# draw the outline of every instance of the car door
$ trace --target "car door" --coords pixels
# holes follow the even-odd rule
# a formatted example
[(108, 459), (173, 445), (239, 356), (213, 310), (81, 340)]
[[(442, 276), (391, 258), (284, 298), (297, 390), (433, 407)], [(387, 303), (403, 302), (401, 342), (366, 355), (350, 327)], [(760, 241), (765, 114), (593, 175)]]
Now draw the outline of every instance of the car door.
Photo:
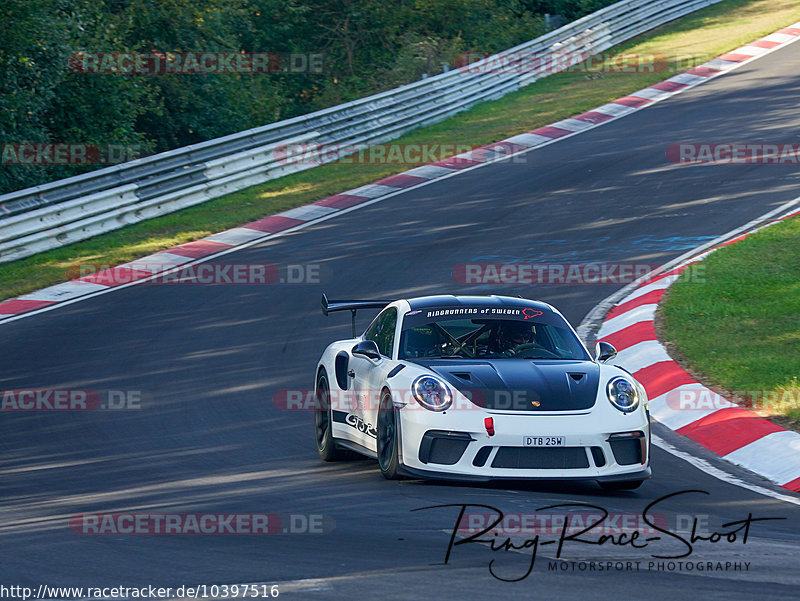
[(354, 382), (355, 391), (358, 399), (358, 412), (352, 417), (347, 417), (360, 434), (361, 444), (372, 450), (376, 450), (377, 431), (376, 427), (381, 388), (389, 371), (395, 366), (392, 357), (398, 314), (396, 307), (387, 307), (370, 325), (365, 332), (364, 338), (376, 342), (381, 355), (381, 359), (373, 360), (359, 356), (353, 356)]

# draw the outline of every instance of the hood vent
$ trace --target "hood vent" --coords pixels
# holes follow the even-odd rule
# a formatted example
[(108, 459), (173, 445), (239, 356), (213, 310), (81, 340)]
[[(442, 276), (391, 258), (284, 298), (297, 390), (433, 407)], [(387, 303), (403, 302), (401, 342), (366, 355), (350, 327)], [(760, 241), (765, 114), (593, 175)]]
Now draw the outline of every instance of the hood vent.
[(599, 366), (588, 361), (565, 360), (561, 361), (532, 361), (520, 359), (470, 360), (456, 363), (452, 360), (419, 359), (415, 362), (437, 373), (477, 405), (489, 409), (540, 413), (548, 411), (579, 411), (589, 409), (595, 404), (599, 381)]

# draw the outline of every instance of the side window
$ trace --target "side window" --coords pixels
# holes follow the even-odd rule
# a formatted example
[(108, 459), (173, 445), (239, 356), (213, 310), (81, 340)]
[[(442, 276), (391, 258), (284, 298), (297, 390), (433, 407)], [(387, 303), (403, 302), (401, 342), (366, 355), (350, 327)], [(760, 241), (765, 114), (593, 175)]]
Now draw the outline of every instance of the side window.
[(364, 335), (365, 339), (374, 341), (377, 345), (382, 355), (387, 357), (391, 357), (397, 319), (397, 311), (393, 306), (380, 314), (367, 329)]

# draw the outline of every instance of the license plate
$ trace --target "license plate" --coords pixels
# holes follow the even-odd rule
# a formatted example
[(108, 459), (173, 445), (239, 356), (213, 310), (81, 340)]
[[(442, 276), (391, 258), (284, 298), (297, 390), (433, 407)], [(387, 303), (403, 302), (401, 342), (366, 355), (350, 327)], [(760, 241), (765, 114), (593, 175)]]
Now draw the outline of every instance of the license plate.
[(523, 439), (523, 446), (528, 447), (561, 447), (565, 446), (565, 436), (525, 436)]

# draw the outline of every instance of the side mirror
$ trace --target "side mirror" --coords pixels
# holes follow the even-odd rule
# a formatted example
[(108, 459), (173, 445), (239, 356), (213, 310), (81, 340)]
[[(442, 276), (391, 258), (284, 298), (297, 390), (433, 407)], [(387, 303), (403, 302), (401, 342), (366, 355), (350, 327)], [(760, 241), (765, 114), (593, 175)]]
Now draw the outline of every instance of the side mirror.
[(616, 357), (617, 351), (614, 346), (604, 341), (596, 342), (595, 353), (595, 357), (597, 362), (605, 362)]
[(381, 355), (377, 345), (373, 340), (363, 340), (354, 346), (351, 352), (354, 355), (362, 356), (372, 360), (380, 360)]

